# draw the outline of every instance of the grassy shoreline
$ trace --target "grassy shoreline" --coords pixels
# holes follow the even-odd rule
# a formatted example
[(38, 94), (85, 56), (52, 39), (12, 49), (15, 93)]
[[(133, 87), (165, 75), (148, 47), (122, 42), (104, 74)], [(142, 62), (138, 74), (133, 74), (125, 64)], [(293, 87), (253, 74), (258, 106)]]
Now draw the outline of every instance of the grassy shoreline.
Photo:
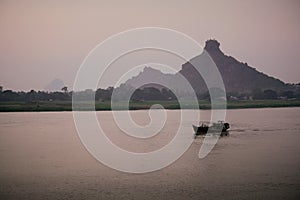
[[(53, 102), (45, 101), (40, 102), (0, 102), (0, 112), (42, 112), (47, 111), (51, 112), (63, 111), (72, 111), (72, 101), (51, 101)], [(300, 107), (300, 100), (257, 100), (253, 101), (227, 101), (227, 109), (233, 109), (256, 108), (265, 108), (272, 107), (270, 108), (281, 107)], [(177, 101), (150, 101), (146, 102), (130, 102), (129, 110), (136, 110), (149, 109), (152, 105), (156, 104), (160, 104), (166, 109), (179, 109), (181, 108)], [(95, 102), (95, 109), (98, 111), (107, 111), (111, 110), (110, 100), (103, 102)], [(211, 106), (209, 101), (199, 101), (199, 109), (210, 109)], [(186, 102), (182, 107), (184, 109), (191, 109), (195, 108), (195, 106)], [(123, 101), (121, 102), (117, 109), (120, 110), (127, 110), (127, 108)], [(87, 107), (84, 107), (85, 103), (83, 101), (81, 110), (92, 110)]]

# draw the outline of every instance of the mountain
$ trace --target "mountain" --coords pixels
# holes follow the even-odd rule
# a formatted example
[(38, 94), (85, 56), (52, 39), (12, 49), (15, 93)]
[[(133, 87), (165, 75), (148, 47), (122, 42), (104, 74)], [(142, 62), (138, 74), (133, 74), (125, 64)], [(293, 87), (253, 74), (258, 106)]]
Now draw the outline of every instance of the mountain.
[[(285, 89), (287, 85), (283, 82), (278, 79), (269, 76), (263, 73), (256, 70), (255, 68), (248, 66), (248, 64), (237, 61), (236, 59), (230, 56), (225, 55), (220, 49), (220, 43), (215, 40), (207, 40), (204, 48), (210, 56), (216, 65), (222, 76), (226, 91), (228, 92), (245, 93), (249, 93), (256, 89), (264, 90), (269, 89), (276, 90), (276, 91)], [(198, 85), (203, 85), (202, 78), (196, 73), (194, 73), (194, 68), (189, 62), (182, 65), (182, 69), (179, 73), (183, 74), (191, 83), (195, 87)], [(201, 55), (193, 59), (197, 60), (201, 60)]]
[[(295, 90), (295, 85), (287, 84), (280, 80), (258, 71), (255, 68), (251, 67), (246, 63), (241, 62), (230, 56), (225, 55), (220, 48), (220, 43), (216, 40), (208, 40), (205, 45), (203, 53), (193, 58), (189, 62), (182, 64), (182, 69), (175, 74), (165, 74), (158, 70), (147, 67), (138, 75), (125, 82), (125, 85), (135, 88), (139, 88), (144, 85), (153, 82), (158, 83), (167, 87), (169, 86), (174, 88), (178, 91), (183, 91), (187, 89), (183, 85), (183, 77), (189, 82), (197, 94), (203, 94), (207, 92), (207, 87), (202, 77), (198, 72), (195, 67), (199, 67), (204, 69), (204, 65), (209, 68), (212, 62), (210, 60), (214, 62), (218, 69), (222, 77), (227, 94), (251, 94), (255, 91), (259, 90), (261, 91), (270, 90), (278, 92), (281, 92), (289, 90)], [(211, 75), (207, 71), (206, 76)]]
[(61, 91), (61, 89), (65, 86), (64, 82), (60, 79), (57, 79), (57, 78), (53, 80), (44, 87), (44, 90), (47, 91), (53, 92), (54, 91)]

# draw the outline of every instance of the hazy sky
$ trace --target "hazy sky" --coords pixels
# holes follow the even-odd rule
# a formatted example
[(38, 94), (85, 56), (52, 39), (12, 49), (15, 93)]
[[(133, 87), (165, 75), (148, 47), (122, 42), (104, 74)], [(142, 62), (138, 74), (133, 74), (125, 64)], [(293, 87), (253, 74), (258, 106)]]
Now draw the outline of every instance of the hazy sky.
[(138, 27), (153, 26), (175, 29), (192, 37), (202, 46), (208, 38), (216, 38), (221, 44), (221, 48), (225, 53), (245, 62), (263, 72), (287, 82), (300, 82), (300, 1), (278, 0), (264, 1), (185, 1), (85, 1), (24, 1), (0, 0), (0, 83), (4, 88), (17, 90), (42, 89), (55, 78), (60, 78), (71, 88), (77, 71), (87, 53), (100, 42), (112, 35), (125, 30)]

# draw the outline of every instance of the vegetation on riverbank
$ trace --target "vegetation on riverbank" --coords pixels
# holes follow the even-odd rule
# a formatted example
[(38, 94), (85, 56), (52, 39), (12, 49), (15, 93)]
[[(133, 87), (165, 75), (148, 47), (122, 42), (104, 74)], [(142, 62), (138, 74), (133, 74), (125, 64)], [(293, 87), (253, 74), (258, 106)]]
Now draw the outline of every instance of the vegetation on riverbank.
[[(37, 102), (0, 102), (0, 112), (7, 112), (48, 111), (72, 111), (72, 101), (39, 101)], [(249, 100), (245, 101), (227, 101), (227, 109), (257, 108), (276, 107), (300, 107), (300, 100)], [(188, 109), (194, 108), (196, 107), (188, 102), (184, 103), (181, 108), (177, 101), (145, 101), (143, 102), (130, 102), (129, 109), (134, 110), (148, 109), (155, 104), (160, 104), (166, 109), (181, 109), (179, 108)], [(107, 110), (111, 110), (111, 105), (110, 101), (101, 101), (103, 102), (95, 101), (95, 109), (98, 111)], [(203, 100), (199, 102), (199, 109), (210, 109), (211, 105), (209, 101)], [(116, 107), (120, 110), (126, 110), (127, 106), (124, 102), (120, 102)], [(78, 110), (92, 110), (88, 108), (87, 103), (83, 101), (82, 104)]]

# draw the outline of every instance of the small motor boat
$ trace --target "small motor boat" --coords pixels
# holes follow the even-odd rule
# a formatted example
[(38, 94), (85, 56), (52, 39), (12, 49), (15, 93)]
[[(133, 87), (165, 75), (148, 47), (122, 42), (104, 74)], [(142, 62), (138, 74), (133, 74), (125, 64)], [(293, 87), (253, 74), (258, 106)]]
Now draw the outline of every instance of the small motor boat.
[(228, 135), (228, 132), (227, 132), (230, 127), (229, 123), (225, 123), (222, 121), (220, 121), (216, 123), (213, 123), (210, 125), (203, 123), (199, 126), (197, 126), (193, 125), (194, 133), (195, 133), (195, 137), (199, 135), (206, 135), (208, 132), (213, 133), (221, 133), (221, 136), (226, 135)]

